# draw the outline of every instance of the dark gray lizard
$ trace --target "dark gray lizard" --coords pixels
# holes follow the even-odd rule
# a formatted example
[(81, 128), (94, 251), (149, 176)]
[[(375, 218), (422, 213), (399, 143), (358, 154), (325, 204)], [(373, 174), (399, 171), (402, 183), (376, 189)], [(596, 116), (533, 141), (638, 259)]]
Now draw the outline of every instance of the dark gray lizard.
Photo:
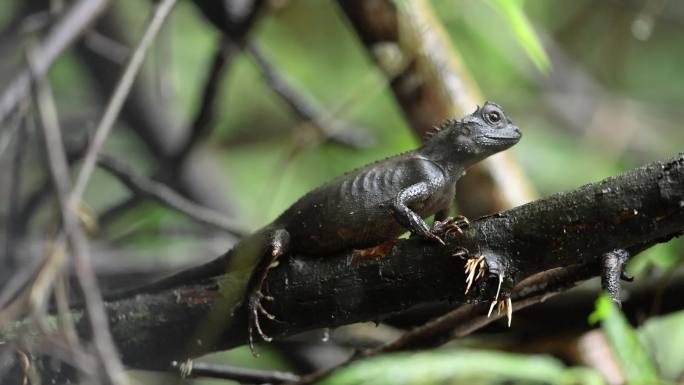
[(307, 193), (270, 224), (241, 241), (236, 247), (224, 256), (207, 264), (161, 281), (155, 288), (167, 288), (194, 278), (206, 278), (219, 275), (223, 271), (244, 271), (250, 282), (235, 284), (225, 292), (231, 291), (226, 298), (236, 308), (246, 299), (250, 318), (249, 327), (250, 345), (253, 349), (253, 329), (257, 330), (265, 341), (271, 340), (261, 329), (259, 318), (260, 313), (271, 319), (275, 318), (262, 305), (261, 300), (271, 298), (263, 295), (261, 288), (271, 265), (282, 255), (292, 253), (315, 256), (328, 255), (346, 250), (369, 248), (393, 239), (407, 231), (426, 239), (443, 243), (423, 219), (434, 214), (436, 222), (446, 219), (454, 198), (456, 182), (470, 166), (491, 155), (506, 149), (517, 143), (521, 137), (520, 131), (497, 104), (487, 102), (484, 106), (460, 120), (448, 120), (438, 127), (434, 135), (417, 149), (378, 161), (345, 174)]

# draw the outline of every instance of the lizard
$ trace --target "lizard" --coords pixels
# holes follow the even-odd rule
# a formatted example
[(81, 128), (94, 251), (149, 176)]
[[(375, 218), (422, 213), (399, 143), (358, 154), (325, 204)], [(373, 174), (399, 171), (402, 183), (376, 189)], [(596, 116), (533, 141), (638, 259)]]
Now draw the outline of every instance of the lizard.
[[(237, 307), (245, 303), (249, 314), (249, 344), (254, 354), (253, 334), (255, 329), (264, 341), (272, 341), (261, 329), (260, 315), (275, 319), (262, 305), (262, 300), (273, 300), (261, 291), (269, 270), (280, 257), (292, 253), (308, 256), (329, 255), (347, 250), (370, 248), (394, 239), (407, 231), (424, 239), (445, 244), (438, 235), (449, 223), (448, 214), (454, 200), (456, 183), (470, 166), (517, 143), (522, 135), (520, 130), (496, 103), (487, 102), (472, 113), (459, 120), (450, 119), (435, 128), (434, 134), (418, 148), (370, 164), (347, 173), (305, 194), (272, 222), (241, 241), (229, 252), (213, 261), (170, 277), (152, 285), (158, 289), (171, 287), (194, 278), (210, 278), (228, 270), (242, 269), (249, 278), (246, 284), (233, 292), (229, 300)], [(424, 219), (434, 215), (435, 226), (431, 229)]]

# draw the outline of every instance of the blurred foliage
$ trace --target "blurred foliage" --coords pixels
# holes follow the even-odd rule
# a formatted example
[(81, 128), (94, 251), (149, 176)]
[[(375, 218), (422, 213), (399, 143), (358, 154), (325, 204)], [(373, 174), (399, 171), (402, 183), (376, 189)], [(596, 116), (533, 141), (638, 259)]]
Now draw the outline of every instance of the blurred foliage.
[(518, 40), (536, 66), (542, 71), (547, 72), (550, 68), (550, 60), (543, 47), (538, 35), (536, 34), (530, 21), (524, 12), (524, 0), (489, 0), (490, 4), (500, 12), (510, 25)]
[(629, 384), (669, 384), (680, 380), (684, 374), (684, 310), (664, 316), (651, 318), (635, 330), (629, 323), (616, 305), (604, 294), (597, 299), (595, 311), (589, 317), (590, 323), (600, 323), (615, 356), (618, 360)]
[(365, 360), (351, 365), (336, 372), (328, 378), (320, 382), (321, 385), (405, 385), (458, 384), (481, 385), (510, 384), (569, 385), (573, 384), (596, 385), (605, 384), (600, 374), (588, 369), (580, 368), (568, 368), (558, 361), (547, 357), (524, 355), (496, 352), (461, 350), (457, 351), (439, 351), (435, 352), (390, 354)]
[(638, 335), (615, 304), (611, 300), (607, 294), (603, 294), (598, 299), (596, 303), (596, 310), (590, 315), (589, 319), (590, 323), (595, 323), (600, 322), (607, 339), (627, 381), (631, 384), (655, 384), (662, 383), (656, 371), (656, 369), (647, 352), (639, 339)]
[(666, 379), (673, 381), (681, 380), (684, 375), (684, 310), (661, 317), (655, 317), (648, 320), (638, 330), (639, 336), (643, 345), (649, 352), (651, 358), (656, 365), (661, 376)]

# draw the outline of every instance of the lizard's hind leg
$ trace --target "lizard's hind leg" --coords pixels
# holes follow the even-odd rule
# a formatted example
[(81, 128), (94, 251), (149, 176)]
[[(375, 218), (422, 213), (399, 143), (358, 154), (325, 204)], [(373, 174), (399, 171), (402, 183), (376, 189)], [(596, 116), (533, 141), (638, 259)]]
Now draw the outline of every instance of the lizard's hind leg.
[(630, 256), (629, 251), (622, 249), (615, 249), (603, 255), (602, 261), (603, 265), (601, 280), (603, 290), (607, 291), (611, 300), (619, 306), (621, 305), (620, 290), (620, 280), (623, 279), (629, 281), (633, 278), (627, 276), (624, 271), (624, 267)]
[(265, 255), (261, 258), (259, 263), (255, 268), (250, 279), (247, 296), (247, 308), (249, 315), (249, 324), (248, 328), (249, 344), (253, 355), (257, 356), (254, 345), (253, 334), (255, 329), (264, 341), (269, 342), (273, 339), (265, 334), (260, 323), (260, 314), (265, 316), (272, 321), (276, 317), (266, 310), (262, 304), (262, 300), (272, 301), (274, 297), (264, 295), (262, 291), (262, 287), (270, 269), (280, 256), (288, 252), (290, 240), (290, 236), (286, 229), (277, 229), (267, 234), (266, 238), (267, 246), (265, 250)]

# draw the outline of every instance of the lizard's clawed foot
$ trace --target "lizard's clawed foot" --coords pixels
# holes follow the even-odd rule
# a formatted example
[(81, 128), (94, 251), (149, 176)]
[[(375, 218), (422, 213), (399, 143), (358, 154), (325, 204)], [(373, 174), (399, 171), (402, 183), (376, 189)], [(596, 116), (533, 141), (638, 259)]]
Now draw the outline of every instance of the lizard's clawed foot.
[[(488, 313), (488, 318), (496, 306), (498, 314), (505, 313), (508, 319), (509, 328), (512, 321), (512, 303), (510, 297), (510, 292), (515, 283), (515, 271), (511, 269), (507, 259), (503, 256), (490, 250), (484, 250), (482, 254), (475, 258), (468, 258), (465, 263), (466, 285), (465, 294), (467, 294), (475, 283), (481, 280), (495, 278), (498, 282), (495, 296)], [(459, 249), (454, 255), (462, 256), (467, 254), (467, 250), (463, 249)], [(481, 295), (487, 292), (481, 292)]]
[(432, 232), (448, 235), (456, 233), (463, 234), (463, 229), (469, 226), (471, 224), (466, 217), (458, 215), (460, 216), (450, 217), (447, 218), (443, 221), (434, 221)]
[(267, 342), (271, 342), (272, 338), (264, 333), (260, 323), (260, 314), (273, 321), (276, 317), (265, 309), (262, 304), (262, 300), (272, 301), (274, 297), (265, 295), (259, 290), (255, 290), (249, 297), (248, 307), (249, 319), (248, 333), (250, 349), (255, 357), (259, 356), (255, 351), (253, 334), (255, 329), (263, 340)]
[(420, 235), (429, 240), (432, 240), (437, 242), (444, 246), (446, 246), (445, 242), (442, 239), (442, 238), (437, 235), (433, 232), (429, 231), (426, 230), (424, 234), (422, 234)]
[(499, 300), (499, 296), (501, 292), (501, 288), (504, 280), (504, 273), (498, 274), (499, 280), (495, 297), (490, 307), (487, 317), (490, 317), (495, 306), (497, 309), (497, 316), (505, 312), (507, 317), (508, 323), (508, 327), (512, 326), (511, 325), (512, 319), (512, 302), (509, 295), (503, 299)]
[(511, 325), (513, 308), (512, 303), (510, 296), (500, 300), (496, 299), (491, 303), (489, 311), (487, 316), (490, 317), (495, 306), (497, 309), (497, 315), (504, 313), (506, 314), (508, 327), (512, 326)]
[[(474, 283), (484, 277), (486, 270), (485, 263), (485, 259), (483, 255), (478, 256), (480, 257), (475, 258), (471, 258), (466, 261), (465, 265), (466, 281), (466, 285), (465, 294), (467, 294)], [(462, 255), (460, 250), (455, 255)]]
[(627, 282), (633, 282), (634, 280), (634, 276), (629, 275), (623, 271), (620, 276), (620, 279)]

